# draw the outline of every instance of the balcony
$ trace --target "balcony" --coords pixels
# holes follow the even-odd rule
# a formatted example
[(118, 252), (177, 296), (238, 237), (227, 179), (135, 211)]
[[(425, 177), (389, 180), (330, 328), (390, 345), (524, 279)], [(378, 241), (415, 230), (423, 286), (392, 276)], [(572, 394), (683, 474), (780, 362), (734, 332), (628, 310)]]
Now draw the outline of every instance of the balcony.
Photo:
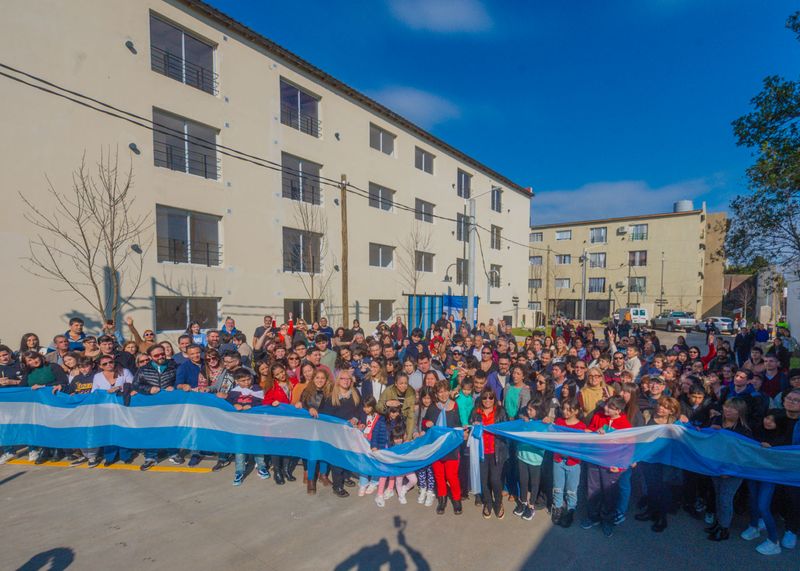
[(319, 138), (321, 130), (321, 122), (317, 117), (300, 113), (294, 105), (281, 104), (281, 123), (317, 138)]
[(181, 239), (167, 238), (157, 238), (157, 258), (158, 262), (187, 263), (209, 266), (221, 266), (222, 245), (218, 243), (212, 242), (194, 241), (190, 242)]
[(196, 88), (213, 95), (218, 95), (218, 75), (211, 70), (186, 60), (178, 56), (165, 51), (151, 44), (151, 69), (156, 72)]
[(304, 179), (300, 179), (293, 176), (284, 175), (282, 182), (282, 197), (293, 200), (306, 202), (313, 205), (321, 205), (321, 192), (320, 187)]
[(208, 179), (219, 180), (221, 169), (221, 162), (214, 151), (202, 152), (181, 146), (171, 145), (164, 142), (154, 141), (154, 162), (155, 166), (196, 175)]

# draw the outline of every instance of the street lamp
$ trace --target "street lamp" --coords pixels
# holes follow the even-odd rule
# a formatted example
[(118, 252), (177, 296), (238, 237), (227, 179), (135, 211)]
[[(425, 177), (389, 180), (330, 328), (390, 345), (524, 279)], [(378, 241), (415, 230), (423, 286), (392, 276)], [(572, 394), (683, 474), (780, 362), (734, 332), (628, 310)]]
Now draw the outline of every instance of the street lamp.
[(455, 263), (451, 263), (446, 269), (445, 276), (444, 276), (442, 281), (445, 283), (451, 283), (453, 278), (449, 275), (449, 271), (451, 267), (458, 265)]

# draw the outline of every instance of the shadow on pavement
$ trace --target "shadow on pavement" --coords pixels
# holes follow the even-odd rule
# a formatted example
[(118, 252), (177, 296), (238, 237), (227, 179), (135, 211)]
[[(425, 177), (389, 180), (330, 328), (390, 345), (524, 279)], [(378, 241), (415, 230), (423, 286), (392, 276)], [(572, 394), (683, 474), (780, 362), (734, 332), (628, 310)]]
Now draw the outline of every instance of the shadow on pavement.
[(74, 551), (70, 548), (60, 547), (48, 550), (35, 555), (29, 559), (26, 563), (19, 567), (16, 571), (36, 571), (46, 569), (50, 571), (61, 571), (68, 568), (74, 562), (75, 556)]
[(378, 543), (364, 547), (338, 564), (333, 570), (338, 571), (347, 571), (351, 570), (362, 571), (377, 569), (385, 569), (388, 564), (389, 571), (403, 571), (407, 570), (430, 571), (431, 567), (422, 554), (407, 543), (405, 532), (407, 521), (398, 516), (394, 516), (394, 526), (397, 530), (397, 542), (401, 549), (392, 550), (386, 538), (382, 538)]
[(4, 484), (17, 478), (21, 476), (27, 472), (23, 470), (24, 471), (17, 472), (1, 480), (0, 481), (0, 485)]

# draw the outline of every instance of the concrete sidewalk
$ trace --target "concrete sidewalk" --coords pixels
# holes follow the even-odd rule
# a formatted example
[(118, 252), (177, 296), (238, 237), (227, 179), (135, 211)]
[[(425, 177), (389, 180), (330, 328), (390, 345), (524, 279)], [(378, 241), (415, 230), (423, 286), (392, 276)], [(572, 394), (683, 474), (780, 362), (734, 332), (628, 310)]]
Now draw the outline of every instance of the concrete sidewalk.
[(670, 519), (670, 527), (662, 534), (651, 533), (648, 526), (630, 518), (607, 540), (597, 528), (590, 530), (553, 528), (543, 511), (529, 523), (513, 516), (508, 502), (506, 519), (485, 521), (470, 500), (462, 516), (437, 516), (433, 509), (417, 505), (415, 490), (409, 494), (409, 503), (403, 507), (393, 497), (382, 510), (375, 505), (373, 497), (338, 499), (320, 484), (318, 496), (308, 496), (300, 481), (279, 487), (272, 480), (262, 481), (252, 473), (238, 489), (231, 485), (233, 473), (230, 468), (218, 473), (152, 472), (100, 469), (84, 470), (50, 466), (0, 465), (0, 498), (2, 509), (2, 569), (236, 570), (309, 569), (317, 570), (416, 569), (560, 569), (633, 568), (662, 569), (735, 569), (783, 570), (800, 568), (800, 552), (787, 552), (769, 559), (754, 552), (755, 543), (737, 538), (745, 523), (740, 521), (732, 540), (718, 545), (706, 540), (701, 524), (682, 514)]

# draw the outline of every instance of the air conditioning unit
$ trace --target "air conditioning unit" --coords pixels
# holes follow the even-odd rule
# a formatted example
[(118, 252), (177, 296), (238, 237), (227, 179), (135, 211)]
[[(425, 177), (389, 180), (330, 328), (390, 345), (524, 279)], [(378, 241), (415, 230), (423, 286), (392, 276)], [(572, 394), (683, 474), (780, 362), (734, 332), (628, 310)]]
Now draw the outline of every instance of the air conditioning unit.
[(617, 283), (616, 281), (615, 287), (619, 288), (620, 289), (624, 287), (624, 282), (620, 281), (618, 281)]
[(622, 227), (618, 227), (616, 232), (618, 236), (619, 235), (626, 235), (628, 232), (628, 227), (626, 226), (620, 226)]

